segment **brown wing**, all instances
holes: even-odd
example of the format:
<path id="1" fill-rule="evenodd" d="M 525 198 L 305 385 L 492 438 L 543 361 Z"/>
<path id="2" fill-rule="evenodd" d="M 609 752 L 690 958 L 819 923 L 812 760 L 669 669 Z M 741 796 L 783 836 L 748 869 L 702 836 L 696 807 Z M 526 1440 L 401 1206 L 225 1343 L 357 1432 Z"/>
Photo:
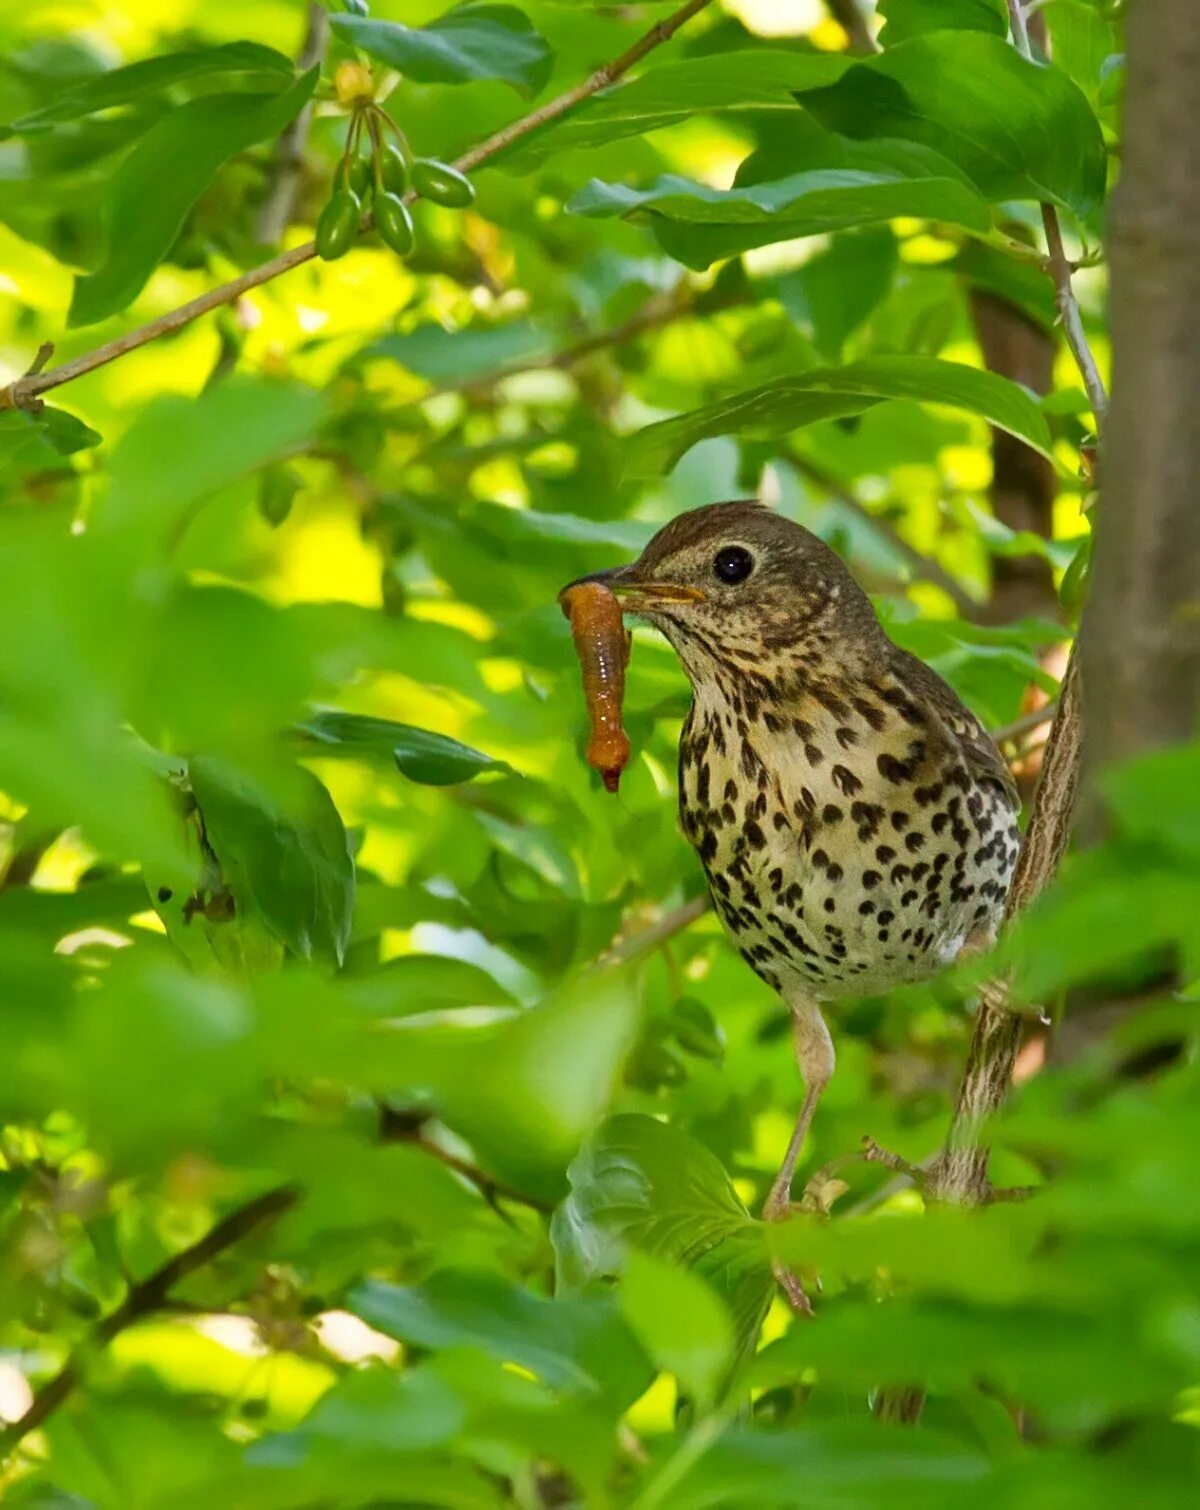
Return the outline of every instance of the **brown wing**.
<path id="1" fill-rule="evenodd" d="M 993 784 L 1003 793 L 1014 813 L 1021 807 L 1015 782 L 998 748 L 976 718 L 964 705 L 948 683 L 931 668 L 912 654 L 893 646 L 891 668 L 900 681 L 909 685 L 920 701 L 934 708 L 959 749 L 973 778 L 983 784 Z"/>

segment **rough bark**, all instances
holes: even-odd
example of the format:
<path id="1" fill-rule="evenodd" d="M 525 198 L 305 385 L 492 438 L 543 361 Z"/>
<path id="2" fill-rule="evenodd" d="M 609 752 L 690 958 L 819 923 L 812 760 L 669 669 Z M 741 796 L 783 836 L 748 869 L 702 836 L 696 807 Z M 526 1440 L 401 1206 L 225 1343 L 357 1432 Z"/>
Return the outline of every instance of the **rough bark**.
<path id="1" fill-rule="evenodd" d="M 1140 0 L 1128 10 L 1126 134 L 1121 179 L 1113 200 L 1110 236 L 1114 390 L 1102 451 L 1102 495 L 1096 527 L 1093 580 L 1083 625 L 1081 657 L 1088 716 L 1085 767 L 1089 781 L 1104 767 L 1145 750 L 1186 740 L 1194 734 L 1200 709 L 1200 255 L 1200 117 L 1194 97 L 1200 70 L 1200 36 L 1192 0 Z"/>

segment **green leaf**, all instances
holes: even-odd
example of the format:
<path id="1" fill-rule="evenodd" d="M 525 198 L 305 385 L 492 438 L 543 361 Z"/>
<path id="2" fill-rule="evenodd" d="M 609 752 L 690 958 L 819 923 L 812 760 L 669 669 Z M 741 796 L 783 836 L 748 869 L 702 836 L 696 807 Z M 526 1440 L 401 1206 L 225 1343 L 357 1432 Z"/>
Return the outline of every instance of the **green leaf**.
<path id="1" fill-rule="evenodd" d="M 267 379 L 234 377 L 194 398 L 165 394 L 141 410 L 112 453 L 110 490 L 100 513 L 100 527 L 154 540 L 177 533 L 193 505 L 306 440 L 316 429 L 322 412 L 322 398 L 312 389 Z M 164 452 L 162 435 L 171 435 L 171 447 Z"/>
<path id="2" fill-rule="evenodd" d="M 718 1160 L 696 1140 L 675 1128 L 647 1116 L 626 1114 L 608 1120 L 584 1147 L 568 1172 L 572 1192 L 556 1211 L 551 1226 L 560 1287 L 577 1288 L 624 1272 L 632 1250 L 672 1265 L 696 1271 L 721 1297 L 732 1320 L 732 1333 L 725 1333 L 722 1364 L 716 1364 L 716 1331 L 711 1306 L 698 1302 L 697 1326 L 703 1324 L 709 1338 L 707 1386 L 712 1387 L 731 1356 L 739 1363 L 751 1353 L 775 1287 L 760 1227 L 747 1213 Z M 640 1293 L 635 1279 L 635 1312 L 645 1321 L 645 1290 L 653 1282 L 645 1277 Z M 658 1330 L 658 1347 L 679 1346 L 679 1338 Z M 704 1374 L 704 1366 L 693 1359 L 690 1366 Z M 654 1351 L 647 1332 L 641 1338 Z"/>
<path id="3" fill-rule="evenodd" d="M 349 936 L 354 895 L 354 868 L 342 819 L 324 786 L 303 767 L 279 767 L 267 774 L 251 775 L 220 760 L 197 755 L 189 763 L 191 785 L 203 818 L 205 835 L 239 908 L 252 910 L 280 942 L 302 958 L 325 958 L 341 962 Z"/>
<path id="4" fill-rule="evenodd" d="M 1000 38 L 973 31 L 935 33 L 915 38 L 855 65 L 832 87 L 797 94 L 799 101 L 824 127 L 857 139 L 895 138 L 927 145 L 948 156 L 991 200 L 1034 199 L 1053 201 L 1086 218 L 1103 200 L 1107 160 L 1102 134 L 1085 96 L 1065 74 L 1051 65 L 1028 61 Z"/>
<path id="5" fill-rule="evenodd" d="M 991 226 L 990 210 L 978 193 L 955 176 L 948 163 L 946 176 L 931 176 L 927 160 L 916 163 L 874 168 L 827 168 L 798 172 L 780 180 L 720 190 L 673 175 L 666 175 L 644 190 L 593 180 L 566 206 L 571 213 L 594 217 L 626 216 L 640 209 L 677 224 L 669 240 L 660 236 L 669 251 L 688 266 L 702 268 L 733 251 L 780 240 L 823 233 L 903 215 L 940 220 L 982 232 Z M 737 227 L 735 238 L 715 240 L 680 230 L 679 226 Z"/>
<path id="6" fill-rule="evenodd" d="M 614 1299 L 608 1296 L 545 1300 L 495 1274 L 479 1271 L 441 1270 L 419 1285 L 401 1286 L 373 1279 L 364 1280 L 348 1296 L 348 1307 L 372 1326 L 405 1343 L 435 1349 L 478 1345 L 497 1359 L 523 1367 L 554 1389 L 595 1397 L 603 1394 L 618 1411 L 642 1393 L 650 1381 L 646 1358 L 619 1317 Z"/>
<path id="7" fill-rule="evenodd" d="M 340 36 L 420 83 L 458 83 L 490 79 L 502 80 L 527 95 L 539 92 L 548 78 L 552 62 L 550 47 L 518 9 L 504 4 L 462 4 L 424 27 L 411 27 L 395 22 L 342 14 L 331 16 L 331 25 Z"/>
<path id="8" fill-rule="evenodd" d="M 443 786 L 469 781 L 489 770 L 513 774 L 513 767 L 450 737 L 399 722 L 333 710 L 321 710 L 300 725 L 300 732 L 321 746 L 319 754 L 364 759 L 382 759 L 395 764 L 404 776 L 420 784 Z"/>
<path id="9" fill-rule="evenodd" d="M 858 414 L 886 399 L 911 399 L 965 409 L 1021 439 L 1043 454 L 1050 455 L 1051 438 L 1045 419 L 1033 399 L 1016 384 L 996 374 L 935 358 L 885 355 L 840 368 L 821 369 L 778 380 L 641 430 L 630 441 L 628 466 L 632 475 L 654 475 L 669 470 L 684 452 L 703 439 L 726 434 L 773 440 L 818 420 Z"/>
<path id="10" fill-rule="evenodd" d="M 656 1364 L 676 1376 L 683 1387 L 704 1408 L 713 1402 L 733 1356 L 734 1328 L 728 1311 L 709 1285 L 695 1275 L 635 1249 L 627 1257 L 619 1291 L 621 1313 Z"/>
<path id="11" fill-rule="evenodd" d="M 801 268 L 779 279 L 778 292 L 785 309 L 811 327 L 815 344 L 823 356 L 832 361 L 839 359 L 846 340 L 870 315 L 889 292 L 899 259 L 896 238 L 889 226 L 872 226 L 859 231 L 848 231 L 833 237 L 827 249 L 808 259 Z"/>
<path id="12" fill-rule="evenodd" d="M 752 1221 L 719 1161 L 699 1142 L 675 1128 L 644 1115 L 626 1114 L 609 1119 L 583 1148 L 569 1170 L 571 1194 L 556 1211 L 551 1230 L 561 1283 L 573 1286 L 621 1273 L 626 1247 L 636 1247 L 669 1262 L 691 1266 L 724 1239 L 752 1228 Z"/>
<path id="13" fill-rule="evenodd" d="M 594 147 L 688 121 L 702 113 L 740 114 L 776 112 L 786 116 L 794 113 L 793 92 L 831 84 L 843 75 L 851 60 L 834 53 L 815 54 L 765 49 L 702 56 L 662 65 L 591 98 L 569 116 L 527 137 L 497 159 L 507 170 L 526 171 L 570 151 Z"/>
<path id="14" fill-rule="evenodd" d="M 98 269 L 77 279 L 67 323 L 76 327 L 97 322 L 127 307 L 142 289 L 154 268 L 169 252 L 191 208 L 224 162 L 253 144 L 280 132 L 304 106 L 316 85 L 319 70 L 314 68 L 277 94 L 225 93 L 196 99 L 167 114 L 144 134 L 117 170 L 107 204 L 106 253 Z"/>
<path id="15" fill-rule="evenodd" d="M 946 30 L 985 32 L 1001 38 L 1007 37 L 1008 19 L 1005 0 L 879 0 L 877 10 L 886 21 L 879 40 L 887 47 L 934 32 Z"/>
<path id="16" fill-rule="evenodd" d="M 467 383 L 502 370 L 506 366 L 550 355 L 555 349 L 554 336 L 527 321 L 515 320 L 503 324 L 480 327 L 473 324 L 458 330 L 449 330 L 438 324 L 424 324 L 403 335 L 385 335 L 365 349 L 364 356 L 387 358 L 434 383 Z"/>
<path id="17" fill-rule="evenodd" d="M 100 444 L 102 437 L 76 416 L 45 404 L 36 415 L 17 409 L 0 411 L 0 466 L 20 466 L 27 470 L 40 464 L 52 467 L 57 459 Z"/>
<path id="18" fill-rule="evenodd" d="M 99 73 L 64 88 L 52 103 L 18 119 L 0 133 L 32 133 L 100 111 L 126 105 L 186 80 L 247 73 L 286 80 L 294 75 L 291 61 L 275 49 L 247 40 L 218 46 L 186 50 Z"/>

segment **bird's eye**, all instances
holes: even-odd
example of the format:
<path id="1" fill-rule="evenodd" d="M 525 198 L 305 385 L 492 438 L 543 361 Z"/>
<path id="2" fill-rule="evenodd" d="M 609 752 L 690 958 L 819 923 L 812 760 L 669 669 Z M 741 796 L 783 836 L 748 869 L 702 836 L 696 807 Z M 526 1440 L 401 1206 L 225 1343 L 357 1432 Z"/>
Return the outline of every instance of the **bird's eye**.
<path id="1" fill-rule="evenodd" d="M 718 579 L 727 584 L 737 584 L 746 580 L 754 569 L 754 559 L 749 550 L 741 546 L 727 546 L 718 551 L 713 562 L 713 570 Z"/>

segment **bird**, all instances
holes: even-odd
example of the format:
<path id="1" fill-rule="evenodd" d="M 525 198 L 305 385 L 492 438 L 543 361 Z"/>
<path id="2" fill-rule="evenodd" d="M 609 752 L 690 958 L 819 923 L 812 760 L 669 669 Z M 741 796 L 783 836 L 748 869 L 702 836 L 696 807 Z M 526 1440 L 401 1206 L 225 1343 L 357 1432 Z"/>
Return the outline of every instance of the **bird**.
<path id="1" fill-rule="evenodd" d="M 1017 791 L 1004 759 L 975 716 L 935 670 L 889 640 L 868 597 L 837 554 L 812 532 L 752 499 L 706 505 L 676 516 L 655 534 L 635 561 L 578 579 L 605 584 L 627 612 L 661 630 L 682 663 L 694 694 L 679 740 L 678 793 L 681 831 L 697 852 L 724 929 L 748 966 L 779 994 L 789 1011 L 804 1096 L 787 1151 L 762 1210 L 766 1220 L 790 1215 L 796 1166 L 818 1104 L 835 1071 L 835 1052 L 825 1015 L 836 1003 L 927 979 L 966 950 L 987 947 L 999 927 L 1020 844 Z"/>

